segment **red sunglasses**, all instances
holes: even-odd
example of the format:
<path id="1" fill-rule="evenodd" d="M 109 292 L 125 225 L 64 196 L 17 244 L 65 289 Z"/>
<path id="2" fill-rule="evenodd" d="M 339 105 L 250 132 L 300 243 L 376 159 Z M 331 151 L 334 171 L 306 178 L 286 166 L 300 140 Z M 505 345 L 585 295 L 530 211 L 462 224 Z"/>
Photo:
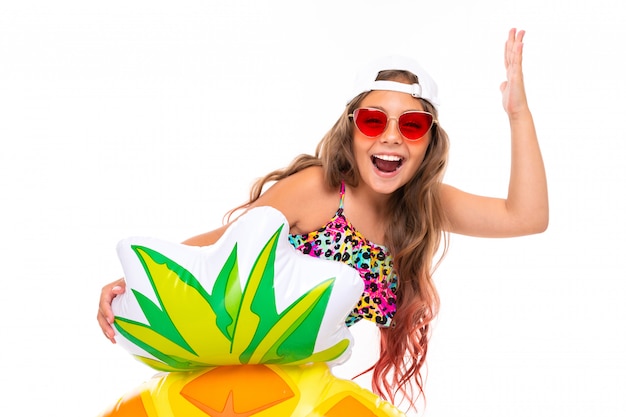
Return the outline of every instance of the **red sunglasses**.
<path id="1" fill-rule="evenodd" d="M 350 115 L 359 131 L 366 136 L 373 138 L 382 134 L 386 129 L 389 120 L 396 120 L 398 128 L 403 137 L 411 141 L 417 141 L 426 135 L 436 121 L 431 113 L 423 111 L 408 111 L 401 114 L 397 119 L 393 118 L 389 118 L 385 112 L 379 109 L 371 108 L 358 108 Z"/>

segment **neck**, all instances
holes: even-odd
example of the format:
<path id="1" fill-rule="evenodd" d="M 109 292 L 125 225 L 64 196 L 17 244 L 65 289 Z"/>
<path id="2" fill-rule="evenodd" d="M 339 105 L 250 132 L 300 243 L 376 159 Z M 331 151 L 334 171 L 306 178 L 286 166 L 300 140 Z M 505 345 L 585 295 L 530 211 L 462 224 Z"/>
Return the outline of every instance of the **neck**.
<path id="1" fill-rule="evenodd" d="M 359 231 L 370 240 L 379 244 L 384 244 L 384 237 L 387 225 L 386 221 L 390 196 L 384 194 L 376 193 L 364 187 L 358 187 L 354 188 L 346 186 L 346 195 L 344 203 L 344 208 L 346 216 L 354 226 Z"/>

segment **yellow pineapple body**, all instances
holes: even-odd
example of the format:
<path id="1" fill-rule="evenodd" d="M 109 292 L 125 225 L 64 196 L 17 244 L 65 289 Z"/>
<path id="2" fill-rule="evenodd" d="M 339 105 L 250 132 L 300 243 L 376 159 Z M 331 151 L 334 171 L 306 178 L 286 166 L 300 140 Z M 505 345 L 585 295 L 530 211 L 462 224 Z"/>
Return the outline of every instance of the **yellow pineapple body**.
<path id="1" fill-rule="evenodd" d="M 173 372 L 153 378 L 123 397 L 99 417 L 174 417 L 178 416 L 193 417 L 315 417 L 343 417 L 347 415 L 357 415 L 361 417 L 404 416 L 402 412 L 391 404 L 353 382 L 335 377 L 325 363 L 298 366 L 278 365 L 237 365 L 216 367 L 193 372 Z"/>

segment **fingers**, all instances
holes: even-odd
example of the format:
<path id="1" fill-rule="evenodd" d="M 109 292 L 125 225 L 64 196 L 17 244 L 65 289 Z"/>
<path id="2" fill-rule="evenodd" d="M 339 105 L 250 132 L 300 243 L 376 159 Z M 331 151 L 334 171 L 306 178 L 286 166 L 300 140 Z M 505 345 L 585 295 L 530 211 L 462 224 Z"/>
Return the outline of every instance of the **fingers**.
<path id="1" fill-rule="evenodd" d="M 97 319 L 101 329 L 105 337 L 111 341 L 114 345 L 116 343 L 115 338 L 115 332 L 113 328 L 104 317 L 99 311 L 99 313 Z"/>
<path id="2" fill-rule="evenodd" d="M 104 335 L 113 343 L 115 343 L 115 332 L 112 326 L 114 319 L 114 315 L 111 306 L 113 300 L 117 295 L 122 294 L 125 290 L 125 280 L 122 278 L 103 287 L 100 298 L 97 320 Z"/>
<path id="3" fill-rule="evenodd" d="M 509 32 L 507 40 L 505 44 L 504 59 L 506 69 L 513 65 L 521 64 L 522 56 L 523 45 L 523 41 L 525 34 L 525 30 L 517 30 L 516 28 L 512 28 Z"/>

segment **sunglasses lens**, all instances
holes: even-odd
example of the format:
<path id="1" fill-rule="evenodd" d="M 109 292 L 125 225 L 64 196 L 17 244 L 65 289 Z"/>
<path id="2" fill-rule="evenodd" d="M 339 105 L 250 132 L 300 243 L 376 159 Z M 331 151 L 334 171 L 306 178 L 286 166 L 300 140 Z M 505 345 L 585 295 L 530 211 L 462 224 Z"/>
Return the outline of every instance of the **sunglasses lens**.
<path id="1" fill-rule="evenodd" d="M 433 122 L 433 117 L 430 113 L 417 111 L 410 111 L 402 114 L 398 120 L 398 127 L 402 135 L 409 140 L 418 140 L 427 134 L 431 127 Z M 357 127 L 361 133 L 369 137 L 376 137 L 382 134 L 385 130 L 388 122 L 387 116 L 382 110 L 367 108 L 362 108 L 354 111 L 354 120 Z"/>
<path id="2" fill-rule="evenodd" d="M 357 128 L 365 135 L 369 137 L 375 137 L 383 133 L 387 124 L 387 117 L 385 113 L 379 110 L 362 108 L 363 109 L 357 109 L 354 113 L 354 118 Z"/>
<path id="3" fill-rule="evenodd" d="M 431 114 L 423 112 L 408 112 L 401 115 L 398 121 L 399 129 L 403 136 L 410 140 L 417 140 L 423 137 L 431 129 L 433 118 Z"/>

